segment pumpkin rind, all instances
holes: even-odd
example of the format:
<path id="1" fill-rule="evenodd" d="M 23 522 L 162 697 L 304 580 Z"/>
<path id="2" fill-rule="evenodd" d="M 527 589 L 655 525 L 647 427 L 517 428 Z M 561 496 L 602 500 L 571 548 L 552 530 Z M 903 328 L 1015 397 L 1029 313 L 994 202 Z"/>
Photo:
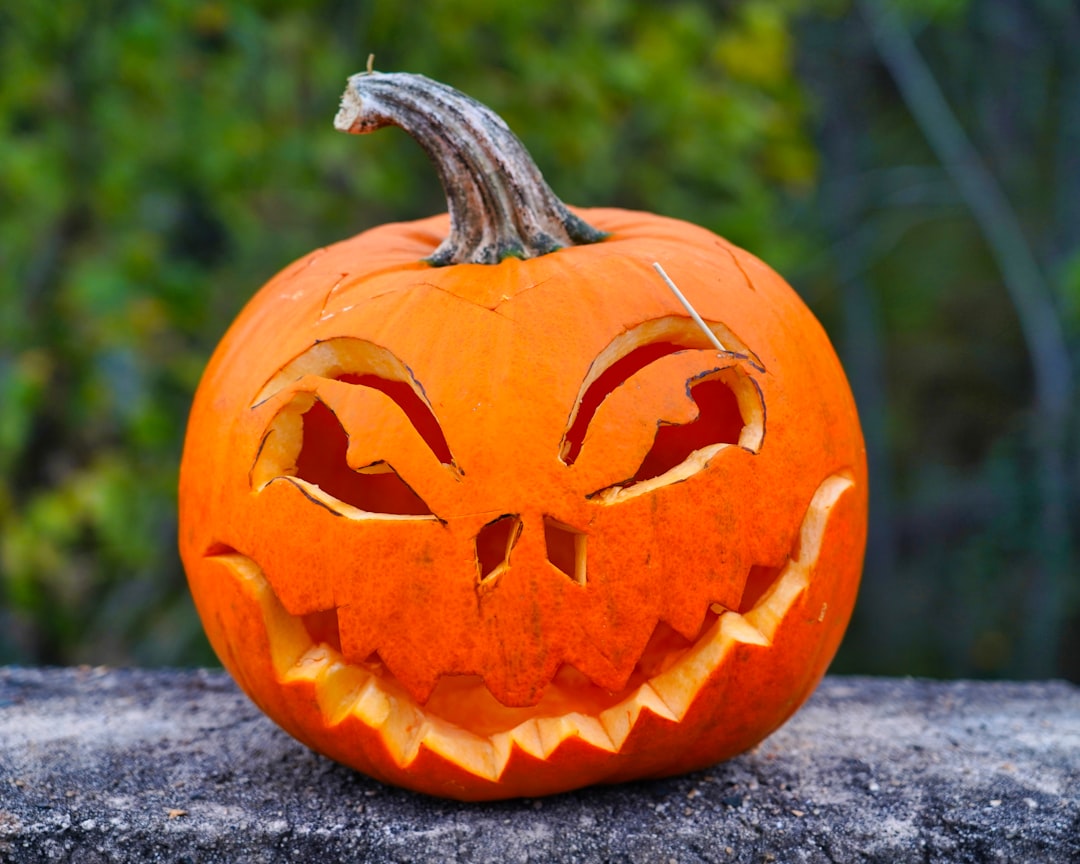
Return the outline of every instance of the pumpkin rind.
<path id="1" fill-rule="evenodd" d="M 195 397 L 180 471 L 181 549 L 196 603 L 214 649 L 243 689 L 286 730 L 316 749 L 383 780 L 434 794 L 470 799 L 546 794 L 593 783 L 676 773 L 708 765 L 753 745 L 783 722 L 812 691 L 836 650 L 854 603 L 866 530 L 866 458 L 852 397 L 827 337 L 795 293 L 765 264 L 706 230 L 663 217 L 617 210 L 574 210 L 574 219 L 607 239 L 528 258 L 437 266 L 427 262 L 451 229 L 446 216 L 377 228 L 308 255 L 279 274 L 254 297 L 220 343 Z M 373 513 L 348 505 L 302 477 L 294 464 L 317 402 L 328 427 L 340 423 L 349 470 L 394 475 L 421 501 L 425 512 Z M 654 429 L 688 426 L 705 409 L 692 389 L 713 378 L 731 391 L 744 431 L 692 454 L 659 478 L 636 479 Z M 585 432 L 569 431 L 588 384 L 636 348 L 644 359 L 593 406 Z M 711 328 L 733 343 L 718 353 L 652 268 L 659 262 Z M 507 560 L 480 565 L 478 538 L 496 530 Z"/>

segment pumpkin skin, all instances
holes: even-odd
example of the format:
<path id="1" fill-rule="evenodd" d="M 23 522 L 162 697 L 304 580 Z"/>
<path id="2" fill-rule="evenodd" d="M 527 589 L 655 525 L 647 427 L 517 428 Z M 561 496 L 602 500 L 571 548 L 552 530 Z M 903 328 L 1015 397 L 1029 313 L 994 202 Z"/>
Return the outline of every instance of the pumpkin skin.
<path id="1" fill-rule="evenodd" d="M 243 689 L 278 724 L 306 745 L 376 778 L 423 792 L 468 800 L 544 795 L 594 783 L 673 774 L 703 767 L 752 747 L 788 718 L 816 686 L 838 646 L 855 601 L 866 531 L 866 465 L 858 418 L 842 369 L 822 329 L 792 289 L 762 262 L 703 228 L 649 214 L 601 209 L 573 211 L 607 238 L 522 260 L 435 266 L 428 262 L 453 227 L 446 216 L 377 228 L 310 254 L 276 276 L 252 299 L 222 339 L 200 383 L 191 413 L 180 473 L 180 546 L 191 590 L 212 646 Z M 719 351 L 652 269 L 660 262 L 724 347 Z"/>

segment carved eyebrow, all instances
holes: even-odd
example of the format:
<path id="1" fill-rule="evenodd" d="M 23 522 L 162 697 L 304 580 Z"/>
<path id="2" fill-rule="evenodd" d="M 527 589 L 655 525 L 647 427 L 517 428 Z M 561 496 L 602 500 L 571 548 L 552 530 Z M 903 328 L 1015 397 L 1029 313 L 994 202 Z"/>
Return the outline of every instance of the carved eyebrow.
<path id="1" fill-rule="evenodd" d="M 257 407 L 305 376 L 314 376 L 378 390 L 391 399 L 403 412 L 430 449 L 443 464 L 457 467 L 446 438 L 423 389 L 407 365 L 388 349 L 371 342 L 353 337 L 338 337 L 317 342 L 287 363 L 267 381 L 253 401 L 251 407 Z"/>
<path id="2" fill-rule="evenodd" d="M 443 464 L 454 465 L 454 460 L 444 434 L 430 406 L 408 382 L 386 379 L 373 374 L 343 373 L 334 379 L 352 385 L 369 387 L 380 391 L 396 403 L 406 415 L 423 440 Z"/>
<path id="3" fill-rule="evenodd" d="M 587 373 L 577 400 L 569 418 L 560 449 L 560 459 L 567 465 L 573 465 L 579 456 L 589 424 L 599 407 L 610 393 L 638 372 L 661 358 L 680 351 L 714 348 L 715 342 L 691 319 L 672 316 L 645 322 L 617 337 L 597 356 Z M 765 371 L 757 357 L 724 325 L 710 321 L 708 328 L 714 335 L 718 334 L 729 355 L 746 359 L 759 370 Z"/>

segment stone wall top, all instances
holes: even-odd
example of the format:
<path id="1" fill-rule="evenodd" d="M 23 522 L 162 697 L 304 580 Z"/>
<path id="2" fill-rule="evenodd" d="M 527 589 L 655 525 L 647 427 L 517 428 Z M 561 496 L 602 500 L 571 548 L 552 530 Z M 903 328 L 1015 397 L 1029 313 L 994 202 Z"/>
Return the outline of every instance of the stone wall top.
<path id="1" fill-rule="evenodd" d="M 193 862 L 327 862 L 339 861 L 480 862 L 570 861 L 687 862 L 1080 862 L 1080 688 L 1061 682 L 1019 683 L 935 682 L 905 679 L 829 678 L 791 721 L 753 751 L 705 771 L 673 779 L 591 789 L 549 798 L 476 805 L 431 799 L 385 786 L 316 755 L 275 728 L 221 672 L 206 671 L 0 668 L 0 862 Z"/>

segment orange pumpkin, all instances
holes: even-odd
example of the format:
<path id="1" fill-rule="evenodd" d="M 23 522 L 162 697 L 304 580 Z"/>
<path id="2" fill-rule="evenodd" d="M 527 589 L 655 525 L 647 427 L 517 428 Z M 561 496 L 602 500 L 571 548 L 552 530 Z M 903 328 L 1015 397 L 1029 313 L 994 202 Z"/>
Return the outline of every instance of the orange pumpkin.
<path id="1" fill-rule="evenodd" d="M 866 467 L 855 407 L 841 367 L 821 327 L 787 284 L 759 260 L 703 228 L 649 214 L 603 209 L 570 211 L 551 193 L 518 141 L 494 114 L 461 94 L 416 75 L 368 73 L 351 78 L 336 125 L 351 133 L 400 124 L 432 154 L 449 198 L 448 216 L 380 227 L 310 254 L 276 276 L 248 304 L 215 352 L 195 397 L 180 472 L 180 544 L 192 591 L 211 643 L 240 686 L 277 724 L 318 751 L 389 783 L 464 800 L 547 794 L 594 783 L 672 774 L 703 767 L 751 747 L 788 718 L 816 685 L 837 648 L 854 603 L 866 532 Z M 664 283 L 659 268 L 681 289 L 686 305 Z"/>

